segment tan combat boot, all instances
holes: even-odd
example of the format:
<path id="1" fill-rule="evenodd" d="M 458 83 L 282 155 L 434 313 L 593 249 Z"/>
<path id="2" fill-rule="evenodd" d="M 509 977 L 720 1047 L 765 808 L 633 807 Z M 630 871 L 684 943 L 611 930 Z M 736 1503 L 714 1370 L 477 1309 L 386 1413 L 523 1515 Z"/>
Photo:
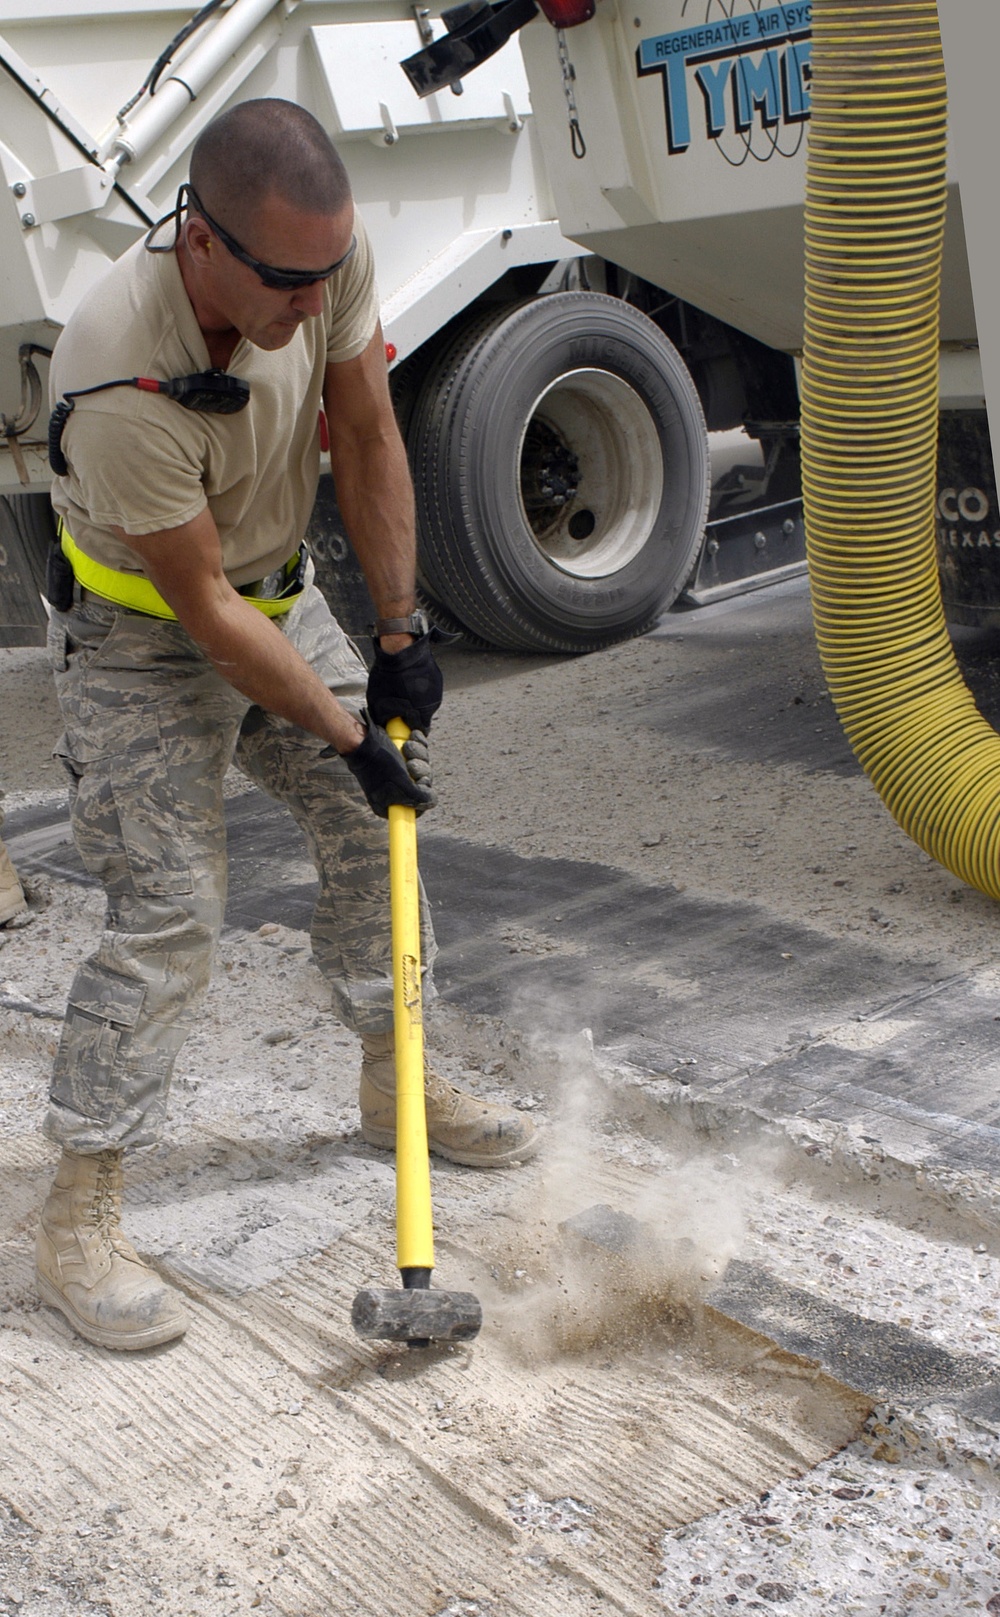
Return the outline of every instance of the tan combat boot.
<path id="1" fill-rule="evenodd" d="M 37 1288 L 42 1301 L 61 1311 L 78 1334 L 101 1347 L 130 1350 L 150 1348 L 182 1335 L 189 1321 L 177 1297 L 143 1261 L 120 1231 L 122 1181 L 121 1150 L 106 1150 L 94 1155 L 82 1155 L 64 1150 L 57 1174 L 42 1212 L 37 1239 Z"/>
<path id="2" fill-rule="evenodd" d="M 429 1151 L 455 1163 L 477 1167 L 505 1167 L 522 1162 L 533 1156 L 540 1142 L 538 1132 L 531 1120 L 518 1110 L 469 1096 L 427 1068 L 425 1072 L 425 1100 Z M 363 1137 L 368 1144 L 394 1150 L 396 1125 L 394 1035 L 362 1035 L 363 1056 L 359 1094 Z"/>
<path id="3" fill-rule="evenodd" d="M 0 839 L 0 925 L 4 925 L 18 915 L 26 911 L 27 905 L 21 885 L 2 839 Z"/>

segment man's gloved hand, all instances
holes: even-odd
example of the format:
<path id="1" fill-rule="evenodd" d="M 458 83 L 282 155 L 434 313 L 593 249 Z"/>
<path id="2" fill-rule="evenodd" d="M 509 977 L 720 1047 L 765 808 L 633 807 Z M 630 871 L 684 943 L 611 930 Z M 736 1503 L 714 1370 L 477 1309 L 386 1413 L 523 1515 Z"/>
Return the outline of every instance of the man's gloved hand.
<path id="1" fill-rule="evenodd" d="M 431 772 L 426 734 L 415 729 L 400 750 L 381 727 L 363 709 L 361 717 L 366 726 L 366 736 L 354 751 L 340 755 L 361 786 L 372 809 L 379 817 L 387 818 L 389 805 L 396 804 L 413 807 L 418 815 L 434 805 L 435 799 L 431 787 Z"/>
<path id="2" fill-rule="evenodd" d="M 392 718 L 401 718 L 414 730 L 426 732 L 442 700 L 443 678 L 431 651 L 431 637 L 429 633 L 420 636 L 410 645 L 395 653 L 384 652 L 376 640 L 374 651 L 375 661 L 369 673 L 366 696 L 368 709 L 375 723 L 384 726 Z"/>

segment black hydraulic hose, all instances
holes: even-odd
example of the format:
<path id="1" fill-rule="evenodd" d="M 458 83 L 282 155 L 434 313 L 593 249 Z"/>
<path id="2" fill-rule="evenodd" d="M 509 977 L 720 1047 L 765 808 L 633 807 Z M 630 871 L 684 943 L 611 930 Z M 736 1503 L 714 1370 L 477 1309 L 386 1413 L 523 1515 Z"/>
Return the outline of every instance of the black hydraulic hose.
<path id="1" fill-rule="evenodd" d="M 139 89 L 124 105 L 116 115 L 119 122 L 123 121 L 129 112 L 148 90 L 150 96 L 155 95 L 159 78 L 177 51 L 227 0 L 208 0 L 205 4 L 171 40 L 157 58 Z"/>

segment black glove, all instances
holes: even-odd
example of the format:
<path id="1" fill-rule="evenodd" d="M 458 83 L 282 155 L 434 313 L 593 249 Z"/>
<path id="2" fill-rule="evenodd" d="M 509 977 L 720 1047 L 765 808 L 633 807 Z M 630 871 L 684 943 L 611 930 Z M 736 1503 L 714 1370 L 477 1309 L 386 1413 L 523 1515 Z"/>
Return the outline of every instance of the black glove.
<path id="1" fill-rule="evenodd" d="M 375 723 L 385 725 L 392 718 L 402 718 L 412 729 L 426 732 L 441 703 L 443 687 L 442 675 L 431 651 L 431 637 L 429 633 L 420 636 L 410 645 L 395 653 L 384 652 L 376 640 L 374 651 L 374 663 L 369 673 L 366 696 L 368 709 Z"/>
<path id="2" fill-rule="evenodd" d="M 418 815 L 434 805 L 435 799 L 431 787 L 431 772 L 426 735 L 414 729 L 401 750 L 363 709 L 361 717 L 366 726 L 366 737 L 354 751 L 340 755 L 361 786 L 370 806 L 377 815 L 386 819 L 391 803 L 413 807 Z"/>

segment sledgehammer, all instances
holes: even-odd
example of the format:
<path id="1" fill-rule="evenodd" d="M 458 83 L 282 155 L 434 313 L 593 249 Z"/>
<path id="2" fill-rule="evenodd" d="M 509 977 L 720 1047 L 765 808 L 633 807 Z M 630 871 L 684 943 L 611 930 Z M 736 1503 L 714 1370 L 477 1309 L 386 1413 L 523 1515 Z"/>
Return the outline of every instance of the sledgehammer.
<path id="1" fill-rule="evenodd" d="M 353 1329 L 363 1338 L 405 1342 L 413 1348 L 430 1346 L 431 1341 L 450 1342 L 469 1340 L 477 1335 L 482 1325 L 482 1306 L 474 1294 L 429 1289 L 434 1260 L 430 1175 L 424 1095 L 424 1072 L 416 822 L 414 808 L 392 804 L 388 810 L 396 1081 L 396 1195 L 397 1259 L 403 1290 L 365 1288 L 356 1295 L 352 1308 Z M 400 748 L 410 734 L 405 722 L 397 719 L 387 725 L 388 734 Z"/>

